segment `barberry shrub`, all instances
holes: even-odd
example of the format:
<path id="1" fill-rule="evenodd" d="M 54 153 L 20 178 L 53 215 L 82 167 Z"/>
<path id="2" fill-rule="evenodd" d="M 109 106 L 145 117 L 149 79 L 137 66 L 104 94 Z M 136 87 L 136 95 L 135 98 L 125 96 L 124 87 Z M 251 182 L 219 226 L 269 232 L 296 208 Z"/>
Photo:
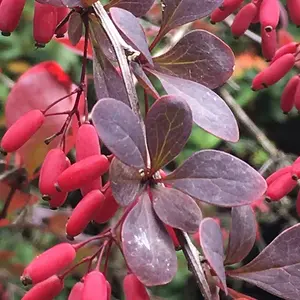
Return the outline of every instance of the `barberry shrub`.
<path id="1" fill-rule="evenodd" d="M 24 269 L 21 280 L 24 285 L 34 285 L 22 299 L 53 299 L 63 290 L 65 278 L 81 265 L 86 264 L 85 273 L 70 291 L 69 299 L 108 300 L 114 292 L 109 280 L 108 267 L 111 257 L 111 247 L 118 246 L 128 270 L 122 280 L 126 300 L 150 299 L 151 291 L 147 288 L 170 283 L 176 275 L 178 266 L 176 251 L 182 251 L 196 280 L 204 299 L 218 299 L 221 292 L 235 299 L 254 299 L 226 286 L 228 278 L 246 281 L 284 299 L 299 299 L 300 230 L 299 223 L 285 230 L 279 236 L 251 261 L 244 265 L 243 261 L 251 251 L 258 236 L 256 219 L 252 206 L 264 196 L 270 201 L 279 201 L 297 186 L 300 174 L 300 164 L 298 159 L 291 165 L 278 170 L 265 180 L 260 173 L 239 158 L 220 150 L 204 150 L 195 152 L 173 171 L 164 173 L 163 169 L 179 155 L 188 141 L 194 125 L 227 142 L 238 142 L 239 130 L 235 117 L 223 99 L 213 90 L 223 85 L 232 75 L 234 68 L 234 56 L 232 51 L 220 38 L 205 30 L 191 30 L 162 54 L 153 56 L 154 49 L 173 29 L 210 15 L 213 23 L 222 21 L 233 12 L 238 11 L 231 28 L 234 36 L 239 37 L 254 23 L 261 23 L 262 53 L 271 64 L 253 79 L 252 90 L 260 90 L 276 83 L 297 64 L 298 43 L 292 42 L 278 49 L 276 45 L 276 31 L 280 18 L 280 6 L 277 0 L 253 0 L 240 9 L 243 0 L 186 1 L 162 0 L 160 26 L 150 46 L 139 18 L 144 16 L 154 4 L 154 0 L 100 2 L 95 0 L 37 0 L 34 5 L 33 36 L 37 47 L 43 48 L 55 36 L 60 39 L 67 33 L 64 43 L 80 52 L 83 57 L 80 81 L 76 86 L 58 64 L 52 61 L 40 63 L 24 73 L 14 85 L 8 97 L 5 110 L 7 130 L 1 141 L 1 153 L 21 157 L 11 176 L 2 177 L 11 188 L 1 215 L 5 219 L 14 192 L 37 183 L 26 181 L 24 167 L 31 170 L 31 179 L 39 178 L 38 189 L 52 210 L 64 205 L 71 193 L 80 189 L 82 198 L 70 215 L 65 228 L 67 237 L 75 242 L 58 244 L 38 256 Z M 0 29 L 3 35 L 9 35 L 18 25 L 25 2 L 2 0 L 0 4 Z M 300 77 L 294 76 L 282 93 L 281 108 L 286 114 L 295 106 L 299 109 Z M 224 242 L 224 234 L 217 219 L 209 217 L 203 208 L 208 205 L 231 209 L 231 225 L 227 246 Z M 87 94 L 87 64 L 91 57 L 93 61 L 93 79 L 98 102 L 91 104 Z M 98 234 L 90 238 L 82 234 L 90 222 L 110 224 Z M 299 26 L 299 0 L 290 0 L 287 5 L 292 21 Z M 33 151 L 43 157 L 43 163 L 27 167 L 27 162 Z M 78 253 L 89 244 L 94 244 L 95 252 L 82 258 Z M 201 249 L 201 255 L 191 242 L 189 234 L 193 234 Z M 135 83 L 143 89 L 144 97 L 137 96 Z M 153 81 L 159 81 L 165 93 L 160 93 Z M 25 97 L 31 99 L 26 106 L 22 101 Z M 105 145 L 105 151 L 101 152 L 101 145 Z M 84 241 L 76 240 L 83 235 Z M 44 151 L 35 151 L 42 146 Z M 154 101 L 150 106 L 150 96 Z"/>

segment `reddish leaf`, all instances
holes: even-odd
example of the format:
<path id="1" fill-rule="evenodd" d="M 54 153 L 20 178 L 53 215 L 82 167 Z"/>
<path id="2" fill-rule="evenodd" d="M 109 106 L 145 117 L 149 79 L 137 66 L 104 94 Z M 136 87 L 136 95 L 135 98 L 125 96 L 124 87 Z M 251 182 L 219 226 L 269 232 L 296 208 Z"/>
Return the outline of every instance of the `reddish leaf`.
<path id="1" fill-rule="evenodd" d="M 195 153 L 189 158 L 177 169 L 163 180 L 173 185 L 173 187 L 182 191 L 199 200 L 212 204 L 226 207 L 246 205 L 251 203 L 264 194 L 266 187 L 266 182 L 260 174 L 247 164 L 241 160 L 227 153 L 215 150 L 203 150 Z"/>
<path id="2" fill-rule="evenodd" d="M 148 48 L 148 45 L 145 34 L 141 25 L 138 20 L 133 14 L 126 10 L 119 8 L 110 8 L 110 13 L 113 21 L 117 27 L 122 33 L 124 35 L 125 39 L 129 41 L 133 48 L 141 52 L 141 53 L 147 61 L 149 63 L 153 66 L 153 62 L 151 54 Z"/>
<path id="3" fill-rule="evenodd" d="M 206 218 L 201 222 L 199 231 L 200 239 L 201 246 L 205 257 L 209 263 L 211 267 L 215 272 L 222 284 L 225 292 L 227 294 L 226 278 L 224 265 L 223 264 L 224 258 L 224 254 L 222 233 L 219 225 L 214 219 L 210 218 Z"/>
<path id="4" fill-rule="evenodd" d="M 222 139 L 233 142 L 237 142 L 239 138 L 239 132 L 236 120 L 233 114 L 223 99 L 221 98 L 215 93 L 206 87 L 193 81 L 183 79 L 163 74 L 154 70 L 146 69 L 151 73 L 157 77 L 161 82 L 168 94 L 172 94 L 183 97 L 189 105 L 192 111 L 194 122 L 200 127 L 212 134 Z"/>
<path id="5" fill-rule="evenodd" d="M 125 258 L 130 269 L 144 285 L 149 286 L 162 285 L 170 282 L 175 275 L 177 270 L 177 259 L 172 240 L 161 222 L 156 216 L 153 210 L 151 202 L 148 195 L 145 192 L 140 198 L 138 202 L 132 210 L 130 211 L 125 220 L 122 229 L 122 241 Z"/>
<path id="6" fill-rule="evenodd" d="M 213 34 L 203 30 L 194 30 L 185 35 L 173 48 L 166 53 L 158 57 L 154 58 L 155 68 L 156 70 L 166 74 L 197 82 L 213 89 L 218 87 L 225 83 L 229 79 L 233 72 L 234 66 L 234 56 L 231 49 L 221 40 Z"/>
<path id="7" fill-rule="evenodd" d="M 226 258 L 224 263 L 228 265 L 237 263 L 243 260 L 248 254 L 252 248 L 255 242 L 257 229 L 255 215 L 253 209 L 249 206 L 243 206 L 239 207 L 233 207 L 231 212 L 232 220 L 230 233 L 229 238 L 229 242 L 227 250 Z"/>
<path id="8" fill-rule="evenodd" d="M 232 277 L 247 281 L 281 298 L 294 300 L 300 298 L 300 290 L 299 286 L 300 276 L 299 270 L 300 266 L 300 224 L 297 224 L 286 230 L 276 237 L 274 241 L 265 248 L 256 258 L 246 265 L 238 269 L 226 272 Z"/>
<path id="9" fill-rule="evenodd" d="M 155 0 L 112 0 L 106 7 L 107 9 L 111 7 L 119 7 L 127 10 L 134 14 L 136 17 L 140 17 L 144 15 L 149 11 Z"/>
<path id="10" fill-rule="evenodd" d="M 110 178 L 113 195 L 118 203 L 122 206 L 126 206 L 132 203 L 136 198 L 142 189 L 141 180 L 142 177 L 137 169 L 130 167 L 124 164 L 120 161 L 118 159 L 114 158 L 111 164 L 110 169 Z"/>
<path id="11" fill-rule="evenodd" d="M 185 100 L 172 95 L 170 96 L 163 96 L 154 103 L 147 115 L 145 121 L 147 141 L 151 159 L 151 168 L 153 172 L 158 170 L 176 157 L 183 148 L 187 141 L 191 132 L 192 126 L 192 114 L 190 109 Z"/>
<path id="12" fill-rule="evenodd" d="M 153 207 L 156 213 L 161 220 L 166 224 L 173 227 L 189 232 L 195 232 L 198 230 L 202 216 L 201 210 L 192 198 L 185 194 L 179 191 L 174 189 L 157 186 L 151 190 L 152 195 Z"/>
<path id="13" fill-rule="evenodd" d="M 92 111 L 92 119 L 100 138 L 113 154 L 124 163 L 135 168 L 140 169 L 144 168 L 146 163 L 146 149 L 142 127 L 138 118 L 127 105 L 117 100 L 109 98 L 105 98 L 97 102 Z"/>

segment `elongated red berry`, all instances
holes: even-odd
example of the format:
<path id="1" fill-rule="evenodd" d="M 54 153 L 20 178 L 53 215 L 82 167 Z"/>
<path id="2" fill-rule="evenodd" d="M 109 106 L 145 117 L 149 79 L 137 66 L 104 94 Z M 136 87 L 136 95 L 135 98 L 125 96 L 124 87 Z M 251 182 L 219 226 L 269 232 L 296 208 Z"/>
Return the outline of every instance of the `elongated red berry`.
<path id="1" fill-rule="evenodd" d="M 293 54 L 296 53 L 297 49 L 299 44 L 295 42 L 291 42 L 281 47 L 276 51 L 271 63 L 272 63 L 276 60 L 284 55 L 289 53 Z"/>
<path id="2" fill-rule="evenodd" d="M 295 103 L 294 103 L 297 110 L 300 111 L 300 84 L 298 84 L 296 89 L 294 97 L 295 97 Z"/>
<path id="3" fill-rule="evenodd" d="M 22 300 L 52 300 L 57 296 L 58 296 L 63 289 L 64 288 L 64 284 L 62 280 L 56 275 L 54 275 L 49 278 L 43 281 L 32 287 L 32 289 L 26 293 Z"/>
<path id="4" fill-rule="evenodd" d="M 256 5 L 257 7 L 257 12 L 253 20 L 252 21 L 253 24 L 259 23 L 260 8 L 262 1 L 263 0 L 252 0 L 252 3 Z"/>
<path id="5" fill-rule="evenodd" d="M 80 126 L 77 133 L 76 142 L 75 149 L 76 147 L 76 160 L 79 161 L 93 155 L 101 155 L 101 150 L 98 135 L 94 126 L 86 123 Z M 83 196 L 84 196 L 91 191 L 95 189 L 99 189 L 100 190 L 102 186 L 102 182 L 101 178 L 97 178 L 97 179 L 89 182 L 81 188 L 81 192 Z"/>
<path id="6" fill-rule="evenodd" d="M 1 148 L 3 152 L 13 152 L 17 150 L 21 147 L 36 133 L 39 128 L 43 125 L 45 118 L 44 114 L 39 110 L 31 110 L 17 120 L 7 131 L 3 137 L 1 141 Z"/>
<path id="7" fill-rule="evenodd" d="M 300 26 L 300 0 L 287 0 L 286 2 L 289 14 L 290 17 L 292 21 L 295 25 Z"/>
<path id="8" fill-rule="evenodd" d="M 261 71 L 261 72 L 257 74 L 254 78 L 252 82 L 252 87 L 251 85 L 252 90 L 256 91 L 259 90 L 263 89 L 267 87 L 264 82 L 264 71 Z"/>
<path id="9" fill-rule="evenodd" d="M 232 34 L 236 37 L 243 35 L 250 25 L 257 13 L 258 9 L 256 5 L 252 3 L 249 3 L 246 5 L 237 13 L 231 26 L 231 30 Z"/>
<path id="10" fill-rule="evenodd" d="M 76 251 L 73 246 L 68 243 L 61 243 L 49 249 L 38 256 L 26 267 L 21 277 L 21 280 L 24 285 L 31 284 L 36 284 L 44 280 L 45 280 L 51 276 L 56 274 L 68 266 L 74 260 L 76 255 Z"/>
<path id="11" fill-rule="evenodd" d="M 63 150 L 56 148 L 58 149 L 53 149 L 49 151 L 45 158 L 41 168 L 39 180 L 39 188 L 42 195 L 55 195 L 57 192 L 54 185 L 56 183 L 58 176 L 70 166 L 70 162 Z"/>
<path id="12" fill-rule="evenodd" d="M 102 205 L 101 209 L 97 210 L 93 218 L 94 221 L 99 224 L 108 222 L 115 214 L 117 211 L 119 207 L 119 206 L 114 197 L 112 194 L 112 191 L 110 187 L 104 192 L 104 194 L 105 198 Z"/>
<path id="13" fill-rule="evenodd" d="M 83 292 L 84 284 L 81 282 L 77 282 L 73 287 L 70 294 L 68 298 L 68 300 L 83 300 L 82 296 Z"/>
<path id="14" fill-rule="evenodd" d="M 216 8 L 218 9 L 215 9 L 212 13 L 210 17 L 210 22 L 213 24 L 220 22 L 224 20 L 231 14 L 230 10 L 221 10 L 220 8 Z"/>
<path id="15" fill-rule="evenodd" d="M 260 6 L 260 22 L 263 30 L 270 32 L 273 30 L 275 30 L 279 22 L 280 12 L 280 8 L 278 0 L 263 0 Z"/>
<path id="16" fill-rule="evenodd" d="M 296 211 L 299 217 L 300 215 L 300 191 L 298 191 L 296 202 Z"/>
<path id="17" fill-rule="evenodd" d="M 261 34 L 262 42 L 261 47 L 262 45 L 262 51 L 263 55 L 267 61 L 271 61 L 275 54 L 277 47 L 277 35 L 275 30 L 274 30 L 270 32 L 266 32 L 265 30 L 261 30 Z"/>
<path id="18" fill-rule="evenodd" d="M 107 281 L 106 280 L 107 288 L 107 300 L 111 300 L 111 286 L 109 282 Z"/>
<path id="19" fill-rule="evenodd" d="M 292 177 L 290 173 L 285 173 L 287 174 L 284 174 L 269 185 L 266 192 L 266 197 L 272 201 L 278 201 L 285 196 L 290 192 L 296 187 L 297 183 Z"/>
<path id="20" fill-rule="evenodd" d="M 300 83 L 300 79 L 298 75 L 294 75 L 289 81 L 285 87 L 281 96 L 280 106 L 283 112 L 286 113 L 290 112 L 292 109 L 295 103 L 295 96 L 297 88 L 297 87 Z"/>
<path id="21" fill-rule="evenodd" d="M 19 23 L 19 22 L 26 0 L 2 0 L 1 4 L 0 5 L 0 30 L 2 33 L 2 35 L 8 35 L 15 30 Z"/>
<path id="22" fill-rule="evenodd" d="M 83 296 L 82 299 L 87 300 L 97 300 L 101 299 L 106 300 L 107 298 L 107 285 L 105 276 L 100 272 L 98 271 L 92 271 L 86 275 L 84 282 Z"/>
<path id="23" fill-rule="evenodd" d="M 124 279 L 123 283 L 123 287 L 126 300 L 149 300 L 150 298 L 145 287 L 138 279 L 134 274 L 127 274 Z"/>
<path id="24" fill-rule="evenodd" d="M 94 190 L 87 194 L 78 204 L 73 211 L 66 225 L 66 231 L 68 238 L 72 238 L 80 234 L 86 227 L 90 221 L 92 221 L 96 211 L 101 209 L 105 196 L 98 190 Z"/>
<path id="25" fill-rule="evenodd" d="M 95 180 L 101 176 L 108 171 L 109 166 L 109 162 L 106 156 L 102 155 L 95 155 L 86 158 L 72 165 L 67 169 L 58 177 L 56 187 L 58 191 L 68 192 L 69 191 L 75 190 L 80 188 L 89 182 Z"/>
<path id="26" fill-rule="evenodd" d="M 221 10 L 232 9 L 236 10 L 243 2 L 245 0 L 224 0 L 221 6 L 220 7 Z"/>
<path id="27" fill-rule="evenodd" d="M 56 192 L 56 193 L 51 195 L 51 200 L 50 198 L 49 205 L 50 209 L 57 209 L 57 208 L 62 206 L 65 202 L 67 198 L 68 194 L 67 192 Z"/>
<path id="28" fill-rule="evenodd" d="M 283 175 L 287 174 L 288 172 L 291 176 L 292 175 L 291 170 L 292 170 L 292 166 L 288 166 L 281 168 L 277 170 L 272 174 L 268 177 L 267 176 L 266 181 L 268 186 Z"/>
<path id="29" fill-rule="evenodd" d="M 65 20 L 69 13 L 69 9 L 66 7 L 57 7 L 57 21 L 55 33 L 57 38 L 63 38 L 68 29 L 68 22 L 63 23 L 65 24 L 60 25 L 61 22 Z M 57 27 L 58 26 L 60 27 Z"/>
<path id="30" fill-rule="evenodd" d="M 291 173 L 292 175 L 294 180 L 298 180 L 300 177 L 300 162 L 299 158 L 292 164 L 291 169 Z"/>
<path id="31" fill-rule="evenodd" d="M 281 57 L 277 59 L 274 63 L 264 70 L 264 74 L 263 78 L 264 82 L 267 86 L 273 85 L 274 84 L 284 77 L 293 67 L 295 63 L 295 56 L 292 54 L 286 54 Z"/>

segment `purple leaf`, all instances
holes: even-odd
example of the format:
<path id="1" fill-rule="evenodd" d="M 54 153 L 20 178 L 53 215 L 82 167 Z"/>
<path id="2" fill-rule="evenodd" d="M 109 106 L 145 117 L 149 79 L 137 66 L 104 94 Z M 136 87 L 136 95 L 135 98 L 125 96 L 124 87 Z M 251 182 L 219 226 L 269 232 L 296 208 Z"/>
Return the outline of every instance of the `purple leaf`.
<path id="1" fill-rule="evenodd" d="M 146 117 L 145 121 L 147 141 L 149 151 L 151 159 L 151 167 L 152 171 L 158 170 L 176 157 L 183 148 L 187 141 L 191 132 L 192 126 L 192 113 L 186 101 L 178 97 L 171 95 L 173 96 L 164 96 L 159 99 L 153 104 Z"/>
<path id="2" fill-rule="evenodd" d="M 213 135 L 230 142 L 237 142 L 239 138 L 239 132 L 236 120 L 233 114 L 223 99 L 221 98 L 215 93 L 206 87 L 193 81 L 183 79 L 163 74 L 154 70 L 146 69 L 151 73 L 157 77 L 161 82 L 164 88 L 168 94 L 172 94 L 183 97 L 189 105 L 192 111 L 194 121 L 197 125 Z"/>
<path id="3" fill-rule="evenodd" d="M 144 193 L 140 198 L 138 202 L 135 206 L 129 213 L 124 222 L 122 228 L 122 240 L 124 253 L 127 264 L 132 271 L 144 285 L 149 286 L 161 285 L 169 283 L 177 272 L 177 259 L 173 243 L 170 237 L 162 223 L 156 216 L 149 198 L 148 194 Z"/>
<path id="4" fill-rule="evenodd" d="M 213 150 L 206 150 L 195 153 L 189 158 L 178 168 L 164 179 L 168 184 L 172 184 L 174 188 L 178 189 L 192 197 L 208 203 L 220 206 L 228 207 L 245 205 L 249 204 L 263 195 L 266 189 L 266 183 L 263 177 L 255 170 L 250 166 L 241 160 L 231 155 L 221 151 Z"/>
<path id="5" fill-rule="evenodd" d="M 138 118 L 127 105 L 120 101 L 110 98 L 106 98 L 98 101 L 95 105 L 91 113 L 93 122 L 100 137 L 103 142 L 112 153 L 124 163 L 135 168 L 140 169 L 144 169 L 147 155 L 143 132 L 140 122 Z"/>
<path id="6" fill-rule="evenodd" d="M 80 40 L 82 36 L 83 32 L 83 24 L 80 13 L 77 12 L 73 12 L 70 17 L 68 27 L 68 36 L 70 41 L 73 46 L 76 46 Z"/>
<path id="7" fill-rule="evenodd" d="M 220 6 L 223 1 L 221 0 L 175 0 L 177 1 L 171 0 L 163 0 L 163 17 L 161 26 L 161 30 L 164 34 L 174 28 L 207 16 L 215 9 Z"/>
<path id="8" fill-rule="evenodd" d="M 110 166 L 110 171 L 109 173 L 112 191 L 113 195 L 118 203 L 122 206 L 128 206 L 136 199 L 137 195 L 141 192 L 142 188 L 141 180 L 141 176 L 138 170 L 132 167 L 130 167 L 124 164 L 118 159 L 114 158 Z"/>
<path id="9" fill-rule="evenodd" d="M 196 232 L 198 229 L 202 218 L 202 214 L 200 209 L 193 199 L 187 195 L 175 189 L 158 186 L 154 187 L 156 188 L 151 189 L 153 205 L 155 211 L 159 218 L 166 224 L 173 227 L 189 232 Z"/>
<path id="10" fill-rule="evenodd" d="M 242 206 L 240 207 L 233 207 L 231 212 L 232 220 L 229 238 L 229 245 L 228 243 L 226 258 L 224 264 L 228 265 L 237 263 L 243 260 L 248 254 L 252 248 L 255 242 L 257 229 L 255 215 L 251 207 L 252 206 Z"/>
<path id="11" fill-rule="evenodd" d="M 194 30 L 185 35 L 173 48 L 166 53 L 158 57 L 154 58 L 155 68 L 156 70 L 169 75 L 197 82 L 206 86 L 212 89 L 219 87 L 227 81 L 233 73 L 234 67 L 234 56 L 232 50 L 224 42 L 214 35 L 204 30 Z"/>
<path id="12" fill-rule="evenodd" d="M 63 6 L 72 7 L 82 7 L 82 5 L 81 0 L 36 0 L 36 2 L 38 2 L 42 4 L 47 4 L 59 7 Z"/>
<path id="13" fill-rule="evenodd" d="M 107 9 L 112 7 L 114 6 L 122 8 L 127 10 L 134 14 L 136 17 L 140 17 L 144 15 L 149 11 L 153 4 L 155 0 L 112 0 L 106 7 Z"/>
<path id="14" fill-rule="evenodd" d="M 136 17 L 130 12 L 124 9 L 114 7 L 110 9 L 111 18 L 117 27 L 122 33 L 125 39 L 130 42 L 131 46 L 141 52 L 144 58 L 149 64 L 153 65 L 152 57 L 149 50 L 148 45 L 145 34 L 141 25 Z"/>
<path id="15" fill-rule="evenodd" d="M 253 284 L 271 293 L 284 299 L 292 299 L 290 300 L 300 299 L 300 274 L 299 270 L 300 266 L 300 224 L 297 224 L 283 232 L 270 244 L 253 260 L 245 266 L 235 270 L 226 272 L 232 277 L 244 280 Z"/>
<path id="16" fill-rule="evenodd" d="M 147 93 L 147 94 L 151 95 L 154 99 L 158 99 L 160 97 L 157 91 L 145 73 L 143 69 L 139 64 L 135 62 L 131 62 L 131 67 L 132 71 L 136 77 L 140 85 L 144 88 Z"/>
<path id="17" fill-rule="evenodd" d="M 222 233 L 219 225 L 214 219 L 210 218 L 206 218 L 201 222 L 199 231 L 201 247 L 204 255 L 211 267 L 214 271 L 220 280 L 223 286 L 225 292 L 227 295 L 227 290 L 225 270 L 223 263 L 224 259 L 224 254 Z"/>

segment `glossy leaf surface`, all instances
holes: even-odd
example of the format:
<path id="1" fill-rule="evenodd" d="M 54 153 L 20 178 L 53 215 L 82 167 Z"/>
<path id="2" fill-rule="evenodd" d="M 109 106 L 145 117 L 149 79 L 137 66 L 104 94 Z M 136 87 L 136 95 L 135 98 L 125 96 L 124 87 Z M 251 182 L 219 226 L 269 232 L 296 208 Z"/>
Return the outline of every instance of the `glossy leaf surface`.
<path id="1" fill-rule="evenodd" d="M 149 11 L 153 4 L 155 0 L 112 0 L 107 6 L 107 8 L 113 7 L 113 6 L 122 8 L 127 10 L 134 14 L 137 17 L 143 16 L 144 15 Z"/>
<path id="2" fill-rule="evenodd" d="M 191 196 L 202 201 L 212 204 L 226 207 L 247 205 L 259 198 L 266 191 L 266 182 L 260 174 L 250 166 L 241 160 L 231 155 L 221 151 L 213 150 L 203 150 L 195 153 L 189 158 L 178 168 L 164 179 L 167 183 L 171 183 L 174 187 Z"/>
<path id="3" fill-rule="evenodd" d="M 226 279 L 225 270 L 223 263 L 224 259 L 224 254 L 222 233 L 219 225 L 214 219 L 210 218 L 206 218 L 201 222 L 199 231 L 200 237 L 200 241 L 203 252 L 205 257 L 208 261 L 210 266 L 215 272 L 222 283 L 225 291 L 227 293 Z"/>
<path id="4" fill-rule="evenodd" d="M 162 23 L 161 27 L 163 32 L 166 33 L 174 28 L 207 16 L 215 9 L 221 5 L 222 0 L 196 0 L 198 1 L 190 0 L 163 0 L 162 2 L 164 6 Z"/>
<path id="5" fill-rule="evenodd" d="M 201 210 L 193 199 L 187 195 L 175 189 L 158 186 L 151 190 L 153 199 L 153 207 L 156 213 L 161 220 L 166 224 L 173 227 L 189 232 L 195 232 L 198 230 L 202 216 Z"/>
<path id="6" fill-rule="evenodd" d="M 200 84 L 193 81 L 183 79 L 176 77 L 163 74 L 154 70 L 148 70 L 152 73 L 160 80 L 164 88 L 168 94 L 172 94 L 183 97 L 187 101 L 192 111 L 194 122 L 200 127 L 210 133 L 222 139 L 232 142 L 237 142 L 239 138 L 239 129 L 235 117 L 223 99 L 211 90 L 203 85 Z"/>
<path id="7" fill-rule="evenodd" d="M 183 148 L 187 141 L 191 132 L 192 126 L 192 113 L 188 105 L 185 100 L 172 95 L 173 96 L 164 96 L 159 99 L 153 104 L 146 117 L 145 121 L 147 141 L 151 159 L 151 170 L 158 170 L 176 157 Z"/>
<path id="8" fill-rule="evenodd" d="M 95 105 L 91 113 L 93 122 L 101 139 L 111 152 L 124 163 L 135 168 L 140 169 L 144 168 L 146 160 L 146 148 L 142 128 L 138 118 L 127 105 L 120 101 L 110 98 L 106 98 L 98 101 Z"/>
<path id="9" fill-rule="evenodd" d="M 142 188 L 141 181 L 141 176 L 136 168 L 130 167 L 124 164 L 118 159 L 114 158 L 110 166 L 110 173 L 109 171 L 110 176 L 111 186 L 113 195 L 118 203 L 122 206 L 126 206 L 130 204 L 135 200 L 137 195 L 138 195 Z"/>
<path id="10" fill-rule="evenodd" d="M 228 271 L 228 274 L 233 277 L 244 280 L 257 286 L 275 295 L 284 299 L 300 299 L 300 287 L 299 289 L 300 275 L 299 271 L 300 265 L 300 224 L 297 224 L 286 230 L 276 237 L 274 241 L 270 244 L 253 260 L 245 266 L 233 271 Z"/>
<path id="11" fill-rule="evenodd" d="M 82 4 L 81 0 L 35 0 L 38 2 L 44 4 L 48 4 L 59 7 L 61 6 L 74 7 L 81 7 L 82 5 Z"/>
<path id="12" fill-rule="evenodd" d="M 243 260 L 248 254 L 252 248 L 255 242 L 257 226 L 254 212 L 251 206 L 242 206 L 240 207 L 233 207 L 231 213 L 232 220 L 229 238 L 229 242 L 226 255 L 225 264 L 234 264 L 239 262 Z"/>
<path id="13" fill-rule="evenodd" d="M 147 61 L 149 63 L 153 66 L 153 62 L 151 54 L 148 48 L 148 45 L 145 34 L 141 25 L 136 17 L 130 12 L 124 9 L 115 7 L 110 9 L 110 14 L 113 21 L 117 27 L 122 33 L 124 35 L 125 39 L 129 41 L 133 48 L 141 52 L 141 53 Z"/>
<path id="14" fill-rule="evenodd" d="M 124 254 L 128 265 L 132 271 L 144 285 L 148 286 L 161 285 L 170 282 L 176 273 L 177 269 L 177 259 L 172 240 L 161 222 L 156 216 L 153 210 L 151 202 L 148 195 L 145 192 L 140 198 L 138 202 L 135 206 L 129 213 L 124 222 L 122 229 L 122 238 Z"/>
<path id="15" fill-rule="evenodd" d="M 155 68 L 156 70 L 169 75 L 197 82 L 206 86 L 212 89 L 219 87 L 227 81 L 233 73 L 234 67 L 234 56 L 231 49 L 221 40 L 213 34 L 203 30 L 194 30 L 185 35 L 174 47 L 161 56 L 154 58 Z"/>

